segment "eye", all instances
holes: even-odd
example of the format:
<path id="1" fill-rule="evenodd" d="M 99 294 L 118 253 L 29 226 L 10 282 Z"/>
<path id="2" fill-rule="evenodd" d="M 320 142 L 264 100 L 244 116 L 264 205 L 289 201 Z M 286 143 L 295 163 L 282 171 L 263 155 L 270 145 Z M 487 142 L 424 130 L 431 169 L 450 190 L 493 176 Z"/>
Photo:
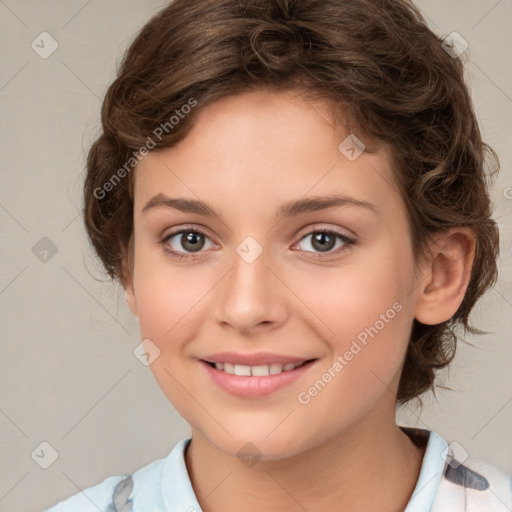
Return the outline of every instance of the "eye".
<path id="1" fill-rule="evenodd" d="M 200 229 L 196 228 L 183 228 L 166 235 L 161 242 L 164 248 L 171 256 L 179 259 L 188 258 L 194 258 L 196 253 L 200 253 L 205 246 L 205 241 L 209 239 L 206 233 Z M 307 245 L 313 248 L 313 251 L 305 249 L 305 252 L 313 252 L 318 251 L 318 254 L 313 257 L 317 258 L 322 258 L 321 253 L 336 254 L 348 249 L 348 246 L 352 245 L 356 242 L 342 233 L 334 230 L 324 229 L 318 229 L 309 233 L 301 238 L 300 243 L 311 237 L 311 241 Z M 181 245 L 184 251 L 178 250 L 174 247 Z M 341 241 L 341 245 L 336 246 L 337 240 Z"/>
<path id="2" fill-rule="evenodd" d="M 174 257 L 181 259 L 181 258 L 194 257 L 193 253 L 201 252 L 205 245 L 205 239 L 209 240 L 206 234 L 198 228 L 190 229 L 181 229 L 165 236 L 161 243 L 166 251 L 167 251 Z M 181 245 L 186 250 L 184 251 L 176 250 L 173 246 Z"/>
<path id="3" fill-rule="evenodd" d="M 355 241 L 344 234 L 334 230 L 321 229 L 310 232 L 301 239 L 302 242 L 310 237 L 312 237 L 310 242 L 305 245 L 313 248 L 313 251 L 306 250 L 306 252 L 313 252 L 318 251 L 321 253 L 328 253 L 328 255 L 337 254 L 349 248 L 347 247 L 355 243 Z M 343 242 L 334 250 L 337 240 Z M 320 254 L 313 257 L 322 257 Z"/>

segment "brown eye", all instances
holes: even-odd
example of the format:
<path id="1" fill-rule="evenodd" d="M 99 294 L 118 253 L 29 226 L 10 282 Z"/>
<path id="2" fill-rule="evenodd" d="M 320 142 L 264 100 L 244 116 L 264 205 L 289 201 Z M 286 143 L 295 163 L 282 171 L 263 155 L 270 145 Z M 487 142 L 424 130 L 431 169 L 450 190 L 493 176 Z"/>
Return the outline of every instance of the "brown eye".
<path id="1" fill-rule="evenodd" d="M 205 243 L 203 235 L 195 232 L 183 232 L 179 240 L 183 247 L 188 251 L 195 252 L 200 250 L 204 247 Z"/>
<path id="2" fill-rule="evenodd" d="M 348 246 L 354 244 L 354 241 L 345 235 L 336 231 L 328 230 L 317 230 L 319 231 L 314 231 L 308 234 L 301 239 L 301 242 L 311 237 L 311 240 L 308 245 L 314 249 L 311 251 L 303 248 L 306 252 L 315 252 L 332 254 L 336 254 L 344 250 Z M 342 241 L 341 245 L 338 245 L 337 250 L 333 250 L 336 246 L 337 240 Z"/>
<path id="3" fill-rule="evenodd" d="M 205 246 L 207 240 L 209 240 L 206 234 L 197 229 L 181 229 L 181 230 L 171 233 L 162 240 L 164 247 L 168 252 L 180 258 L 187 257 L 187 253 L 192 255 L 201 251 Z"/>

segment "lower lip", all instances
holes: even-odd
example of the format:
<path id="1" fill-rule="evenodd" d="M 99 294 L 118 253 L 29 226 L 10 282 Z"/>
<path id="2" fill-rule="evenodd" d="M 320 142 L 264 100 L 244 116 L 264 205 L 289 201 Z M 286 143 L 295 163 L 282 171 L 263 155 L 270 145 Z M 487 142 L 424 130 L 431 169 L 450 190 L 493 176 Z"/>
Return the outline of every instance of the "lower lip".
<path id="1" fill-rule="evenodd" d="M 246 398 L 257 398 L 267 396 L 291 384 L 296 381 L 307 372 L 317 360 L 313 360 L 293 370 L 282 372 L 277 374 L 259 377 L 233 375 L 217 369 L 203 361 L 199 361 L 211 378 L 221 389 L 235 395 Z"/>

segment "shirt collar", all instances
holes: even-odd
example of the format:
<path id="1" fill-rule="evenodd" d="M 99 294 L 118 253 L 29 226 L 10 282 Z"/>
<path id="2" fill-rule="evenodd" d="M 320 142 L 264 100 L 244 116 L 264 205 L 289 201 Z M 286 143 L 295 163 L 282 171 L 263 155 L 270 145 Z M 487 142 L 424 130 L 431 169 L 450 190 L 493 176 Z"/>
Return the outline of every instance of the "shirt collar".
<path id="1" fill-rule="evenodd" d="M 162 469 L 161 490 L 166 511 L 171 512 L 202 512 L 194 492 L 187 470 L 185 462 L 185 453 L 192 438 L 182 440 L 177 443 L 167 458 Z"/>
<path id="2" fill-rule="evenodd" d="M 434 432 L 424 429 L 400 426 L 400 429 L 410 437 L 417 436 L 427 438 L 428 440 L 425 452 L 420 470 L 420 474 L 411 498 L 404 512 L 423 512 L 430 511 L 439 489 L 445 466 L 445 458 L 448 447 L 448 442 Z"/>

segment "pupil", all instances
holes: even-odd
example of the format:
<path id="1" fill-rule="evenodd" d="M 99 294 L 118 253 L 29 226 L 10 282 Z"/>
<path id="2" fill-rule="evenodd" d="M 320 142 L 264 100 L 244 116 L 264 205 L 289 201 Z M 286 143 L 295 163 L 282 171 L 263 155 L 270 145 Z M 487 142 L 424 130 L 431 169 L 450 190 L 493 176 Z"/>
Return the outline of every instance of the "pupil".
<path id="1" fill-rule="evenodd" d="M 314 236 L 312 244 L 313 242 L 314 247 L 322 251 L 327 251 L 333 247 L 332 243 L 334 242 L 334 237 L 326 233 L 319 233 Z M 325 242 L 325 238 L 327 238 L 327 245 Z M 318 243 L 318 248 L 314 245 Z M 330 243 L 329 241 L 330 238 Z"/>
<path id="2" fill-rule="evenodd" d="M 183 247 L 184 247 L 188 250 L 197 251 L 195 250 L 200 250 L 204 244 L 198 244 L 198 240 L 202 237 L 202 235 L 195 233 L 190 232 L 186 234 L 185 239 L 185 243 L 183 243 Z M 186 246 L 190 244 L 189 248 Z"/>

